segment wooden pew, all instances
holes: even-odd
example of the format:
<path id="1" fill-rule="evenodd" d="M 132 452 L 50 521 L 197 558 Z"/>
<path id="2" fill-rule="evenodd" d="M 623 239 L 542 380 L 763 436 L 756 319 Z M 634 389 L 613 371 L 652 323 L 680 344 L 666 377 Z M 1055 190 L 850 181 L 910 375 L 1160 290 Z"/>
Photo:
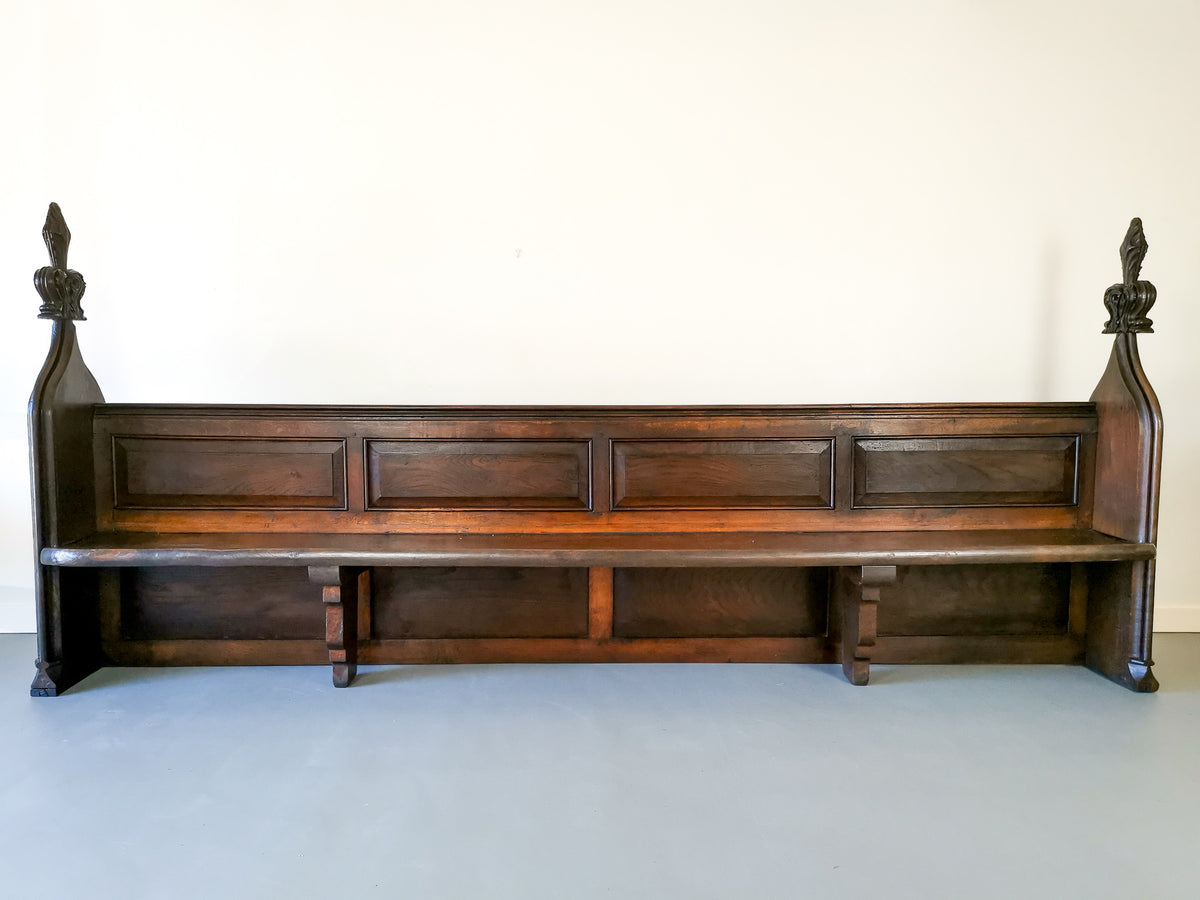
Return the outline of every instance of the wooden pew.
<path id="1" fill-rule="evenodd" d="M 1149 332 L 1154 287 L 1138 277 L 1147 243 L 1135 219 L 1122 246 L 1123 280 L 1104 295 L 1114 344 L 1108 368 L 1089 402 L 736 407 L 397 407 L 124 405 L 107 403 L 81 357 L 76 334 L 85 282 L 66 266 L 70 232 L 52 203 L 44 231 L 52 262 L 34 276 L 52 332 L 51 348 L 30 402 L 39 635 L 34 696 L 54 696 L 104 665 L 331 664 L 336 686 L 350 685 L 358 663 L 709 661 L 840 663 L 853 684 L 866 684 L 871 663 L 1082 663 L 1135 691 L 1156 690 L 1150 653 L 1162 414 L 1137 358 L 1137 333 Z"/>

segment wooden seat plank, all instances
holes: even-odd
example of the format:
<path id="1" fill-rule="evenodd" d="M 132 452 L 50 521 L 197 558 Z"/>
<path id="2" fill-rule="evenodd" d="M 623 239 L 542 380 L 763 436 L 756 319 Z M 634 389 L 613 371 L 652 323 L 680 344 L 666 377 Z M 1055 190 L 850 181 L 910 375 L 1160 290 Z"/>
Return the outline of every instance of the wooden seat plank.
<path id="1" fill-rule="evenodd" d="M 52 566 L 449 566 L 852 566 L 1125 561 L 1153 559 L 1154 544 L 1122 541 L 1090 530 L 1010 530 L 1006 531 L 953 531 L 778 533 L 750 532 L 736 533 L 390 534 L 230 533 L 196 534 L 101 533 L 65 546 L 44 548 L 41 563 Z"/>

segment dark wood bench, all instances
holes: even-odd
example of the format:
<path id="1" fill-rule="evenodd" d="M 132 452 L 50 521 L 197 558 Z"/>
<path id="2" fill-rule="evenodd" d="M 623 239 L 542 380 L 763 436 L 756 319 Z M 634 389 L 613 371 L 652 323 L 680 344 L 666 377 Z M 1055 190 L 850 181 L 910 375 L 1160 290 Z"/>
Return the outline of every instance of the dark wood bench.
<path id="1" fill-rule="evenodd" d="M 103 665 L 332 664 L 334 684 L 348 686 L 361 663 L 632 661 L 840 662 L 854 684 L 867 683 L 870 663 L 1002 662 L 1084 664 L 1134 690 L 1154 691 L 1150 646 L 1161 435 L 1161 412 L 1138 359 L 1136 334 L 1149 331 L 1154 288 L 1138 276 L 1147 244 L 1135 219 L 1121 248 L 1124 279 L 1105 294 L 1114 346 L 1108 368 L 1088 403 L 866 405 L 773 407 L 396 407 L 108 405 L 78 352 L 75 321 L 82 319 L 83 278 L 67 268 L 68 230 L 53 204 L 44 231 L 52 262 L 34 277 L 53 328 L 50 352 L 30 401 L 39 635 L 34 695 L 52 697 Z"/>

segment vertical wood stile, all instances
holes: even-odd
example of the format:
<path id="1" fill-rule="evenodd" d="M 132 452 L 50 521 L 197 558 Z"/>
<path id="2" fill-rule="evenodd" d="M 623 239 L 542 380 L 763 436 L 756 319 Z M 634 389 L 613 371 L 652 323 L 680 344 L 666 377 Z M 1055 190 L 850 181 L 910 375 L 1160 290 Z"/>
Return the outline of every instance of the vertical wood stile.
<path id="1" fill-rule="evenodd" d="M 1072 563 L 1070 571 L 1067 630 L 1069 635 L 1080 642 L 1081 648 L 1086 636 L 1088 591 L 1087 565 L 1080 563 Z"/>
<path id="2" fill-rule="evenodd" d="M 358 607 L 357 630 L 357 637 L 360 642 L 371 640 L 372 630 L 372 607 L 373 601 L 371 581 L 371 569 L 365 568 L 358 573 L 357 580 L 357 601 Z"/>
<path id="3" fill-rule="evenodd" d="M 607 640 L 612 638 L 613 628 L 613 569 L 609 567 L 590 567 L 589 572 L 589 638 L 596 640 Z"/>

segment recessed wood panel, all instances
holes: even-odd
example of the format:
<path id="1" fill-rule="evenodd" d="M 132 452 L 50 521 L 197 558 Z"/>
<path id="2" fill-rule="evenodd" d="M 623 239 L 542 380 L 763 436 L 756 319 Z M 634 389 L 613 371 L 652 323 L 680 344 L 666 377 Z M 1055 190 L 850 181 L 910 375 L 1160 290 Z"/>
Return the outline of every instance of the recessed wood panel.
<path id="1" fill-rule="evenodd" d="M 1009 406 L 815 407 L 732 409 L 659 408 L 609 409 L 376 409 L 352 407 L 152 407 L 101 406 L 96 409 L 97 523 L 101 531 L 171 532 L 412 533 L 487 533 L 544 532 L 798 532 L 978 529 L 1054 529 L 1090 527 L 1092 473 L 1096 451 L 1094 406 L 1030 404 Z M 182 508 L 131 507 L 114 502 L 112 452 L 113 436 L 234 440 L 345 440 L 347 470 L 345 514 L 323 508 L 279 507 L 204 510 L 191 501 Z M 1070 435 L 1080 434 L 1078 505 L 1004 505 L 853 508 L 854 440 L 944 437 Z M 557 487 L 505 500 L 503 486 L 465 492 L 461 480 L 396 490 L 377 480 L 371 497 L 366 451 L 377 442 L 417 444 L 489 444 L 562 446 L 592 445 L 589 504 L 584 502 L 584 476 Z M 701 476 L 677 478 L 673 490 L 685 492 L 676 503 L 632 478 L 617 487 L 618 508 L 612 509 L 613 477 L 637 476 L 632 458 L 624 475 L 611 469 L 613 440 L 621 444 L 701 445 L 717 451 L 742 442 L 767 452 L 751 468 L 758 486 L 715 478 L 716 487 L 704 487 Z M 764 457 L 794 441 L 817 441 L 817 459 L 834 437 L 836 480 L 831 509 L 823 476 L 817 487 L 762 485 Z M 447 465 L 433 467 L 441 479 Z M 548 503 L 538 498 L 559 491 Z"/>
<path id="2" fill-rule="evenodd" d="M 368 509 L 506 509 L 585 510 L 590 508 L 590 441 L 489 440 L 473 441 L 447 440 L 370 440 L 366 446 Z"/>
<path id="3" fill-rule="evenodd" d="M 1078 434 L 1018 437 L 995 436 L 983 437 L 878 438 L 855 440 L 853 456 L 853 490 L 855 508 L 1014 506 L 1070 506 L 1076 502 Z"/>
<path id="4" fill-rule="evenodd" d="M 378 639 L 409 638 L 586 637 L 588 633 L 588 572 L 587 568 L 419 567 L 407 568 L 380 567 L 372 570 L 372 637 Z"/>
<path id="5" fill-rule="evenodd" d="M 1065 564 L 900 567 L 896 584 L 883 588 L 878 609 L 878 627 L 880 635 L 1010 635 L 1065 634 L 1067 627 L 1069 607 L 1070 566 Z"/>
<path id="6" fill-rule="evenodd" d="M 244 509 L 345 509 L 345 446 L 342 440 L 176 438 L 113 436 L 113 467 L 114 505 L 119 509 L 237 508 Z"/>
<path id="7" fill-rule="evenodd" d="M 240 567 L 222 568 L 200 567 L 155 567 L 121 569 L 120 582 L 120 635 L 127 640 L 223 640 L 323 639 L 326 619 L 319 587 L 310 584 L 304 567 Z"/>
<path id="8" fill-rule="evenodd" d="M 612 445 L 612 504 L 614 509 L 684 509 L 829 508 L 832 504 L 832 440 L 753 439 L 749 440 L 726 440 L 614 441 Z"/>
<path id="9" fill-rule="evenodd" d="M 774 637 L 822 635 L 826 632 L 828 570 L 824 568 L 621 568 L 614 571 L 613 635 L 620 638 L 715 637 Z"/>

